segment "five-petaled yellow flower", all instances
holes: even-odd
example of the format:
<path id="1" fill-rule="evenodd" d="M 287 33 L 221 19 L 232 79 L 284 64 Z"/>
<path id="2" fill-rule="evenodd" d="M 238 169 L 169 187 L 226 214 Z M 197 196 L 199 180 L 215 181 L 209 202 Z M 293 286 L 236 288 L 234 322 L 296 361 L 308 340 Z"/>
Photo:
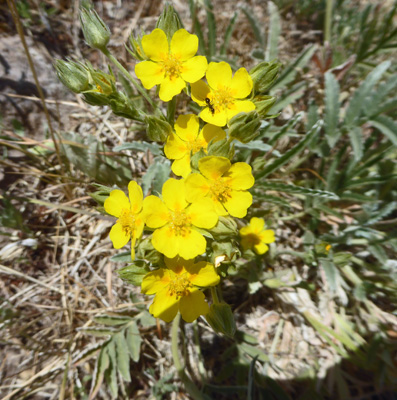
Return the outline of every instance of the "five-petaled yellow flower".
<path id="1" fill-rule="evenodd" d="M 192 98 L 196 103 L 205 108 L 201 111 L 200 116 L 205 122 L 220 126 L 224 126 L 233 117 L 241 112 L 249 112 L 255 110 L 255 104 L 248 100 L 243 100 L 251 93 L 253 86 L 252 79 L 245 68 L 241 68 L 232 76 L 232 70 L 229 64 L 222 62 L 219 63 L 211 62 L 208 67 L 206 74 L 208 85 L 203 81 L 194 82 L 191 86 L 191 94 Z"/>
<path id="2" fill-rule="evenodd" d="M 129 199 L 122 190 L 113 190 L 105 201 L 104 206 L 106 212 L 118 218 L 116 224 L 112 227 L 109 235 L 115 249 L 123 248 L 131 238 L 131 258 L 134 259 L 135 255 L 134 247 L 136 241 L 142 234 L 144 226 L 144 221 L 142 212 L 143 196 L 142 189 L 135 181 L 131 181 L 128 186 Z"/>
<path id="3" fill-rule="evenodd" d="M 218 216 L 214 210 L 212 202 L 207 198 L 199 199 L 190 204 L 186 201 L 184 180 L 178 180 L 171 178 L 164 183 L 162 190 L 162 201 L 159 197 L 151 195 L 145 198 L 143 206 L 146 224 L 148 227 L 156 229 L 153 234 L 152 243 L 155 249 L 170 258 L 176 257 L 178 255 L 186 259 L 190 259 L 202 254 L 206 251 L 206 241 L 204 237 L 197 228 L 211 229 L 215 226 L 218 220 Z"/>
<path id="4" fill-rule="evenodd" d="M 241 243 L 245 250 L 249 249 L 253 249 L 259 255 L 263 254 L 268 251 L 269 247 L 266 245 L 275 242 L 274 230 L 266 229 L 265 222 L 262 218 L 253 217 L 248 225 L 240 229 Z"/>
<path id="5" fill-rule="evenodd" d="M 254 185 L 254 178 L 251 173 L 252 169 L 247 163 L 239 162 L 232 165 L 228 158 L 215 156 L 207 156 L 199 160 L 198 167 L 201 173 L 193 173 L 186 178 L 186 192 L 188 201 L 192 202 L 202 198 L 210 198 L 214 204 L 217 214 L 223 216 L 229 214 L 235 217 L 241 218 L 245 216 L 248 208 L 252 203 L 252 195 L 246 191 Z"/>
<path id="6" fill-rule="evenodd" d="M 198 36 L 188 33 L 185 29 L 181 29 L 175 32 L 169 45 L 165 32 L 157 28 L 148 35 L 143 36 L 141 43 L 143 50 L 149 61 L 144 61 L 135 65 L 135 73 L 146 89 L 150 89 L 156 85 L 160 85 L 159 98 L 166 103 L 185 88 L 187 82 L 192 83 L 197 81 L 203 77 L 207 68 L 207 61 L 205 56 L 195 56 L 198 49 Z"/>
<path id="7" fill-rule="evenodd" d="M 199 121 L 198 117 L 192 114 L 187 115 L 180 115 L 174 125 L 175 133 L 172 133 L 168 136 L 164 151 L 167 158 L 175 160 L 172 165 L 172 171 L 178 176 L 186 177 L 191 173 L 190 158 L 201 149 L 206 150 L 210 140 L 217 141 L 225 138 L 226 134 L 220 127 L 213 125 L 207 124 L 199 131 Z"/>
<path id="8" fill-rule="evenodd" d="M 171 259 L 165 258 L 165 263 L 168 268 L 162 268 L 148 273 L 143 279 L 141 288 L 143 293 L 150 295 L 156 294 L 153 302 L 149 310 L 154 317 L 160 318 L 166 322 L 172 321 L 179 310 L 183 319 L 187 322 L 192 322 L 200 316 L 208 313 L 209 307 L 202 292 L 196 286 L 203 287 L 214 286 L 218 284 L 220 279 L 213 265 L 203 261 L 194 264 L 194 260 L 185 260 L 179 257 Z"/>

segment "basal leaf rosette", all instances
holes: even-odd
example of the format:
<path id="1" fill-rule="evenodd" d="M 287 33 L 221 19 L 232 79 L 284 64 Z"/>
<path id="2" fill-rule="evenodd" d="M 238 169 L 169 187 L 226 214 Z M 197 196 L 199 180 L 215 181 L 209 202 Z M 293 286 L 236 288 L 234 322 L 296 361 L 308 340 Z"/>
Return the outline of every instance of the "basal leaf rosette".
<path id="1" fill-rule="evenodd" d="M 206 301 L 203 292 L 197 287 L 204 287 L 215 286 L 219 283 L 220 279 L 213 265 L 203 261 L 195 264 L 193 260 L 187 260 L 177 257 L 172 259 L 165 258 L 165 263 L 168 268 L 161 268 L 147 274 L 143 279 L 141 287 L 143 293 L 149 295 L 156 294 L 155 298 L 149 309 L 150 313 L 156 318 L 160 318 L 166 322 L 172 321 L 175 317 L 179 310 L 182 317 L 186 322 L 192 322 L 200 316 L 208 313 L 209 307 Z"/>
<path id="2" fill-rule="evenodd" d="M 198 163 L 199 173 L 194 173 L 188 176 L 185 183 L 186 189 L 187 201 L 192 202 L 205 198 L 211 199 L 216 211 L 219 216 L 225 216 L 229 214 L 234 217 L 241 218 L 245 216 L 252 203 L 252 196 L 247 190 L 252 187 L 254 183 L 254 179 L 250 165 L 243 162 L 232 164 L 228 158 L 216 156 L 208 156 L 200 159 Z"/>
<path id="3" fill-rule="evenodd" d="M 169 258 L 173 258 L 179 256 L 185 259 L 191 259 L 206 252 L 206 240 L 203 235 L 199 232 L 200 228 L 206 229 L 210 229 L 214 227 L 218 221 L 218 216 L 214 209 L 212 201 L 206 198 L 202 198 L 191 202 L 186 201 L 185 188 L 185 184 L 184 180 L 178 180 L 171 178 L 164 183 L 162 190 L 162 201 L 159 197 L 151 195 L 145 198 L 143 206 L 146 224 L 149 227 L 155 229 L 152 238 L 152 244 L 155 249 Z"/>
<path id="4" fill-rule="evenodd" d="M 141 43 L 142 49 L 149 60 L 138 63 L 135 67 L 136 76 L 140 79 L 143 85 L 146 89 L 150 89 L 156 85 L 160 85 L 159 97 L 162 101 L 167 102 L 182 91 L 186 87 L 186 82 L 191 83 L 195 82 L 203 77 L 207 68 L 207 59 L 203 56 L 195 56 L 198 49 L 198 40 L 197 36 L 189 33 L 184 29 L 176 30 L 169 44 L 165 31 L 157 28 L 148 35 L 143 36 Z"/>
<path id="5" fill-rule="evenodd" d="M 143 198 L 142 188 L 135 181 L 131 181 L 128 186 L 128 198 L 122 190 L 115 190 L 111 191 L 109 196 L 104 203 L 105 212 L 118 218 L 117 222 L 112 227 L 109 235 L 115 249 L 119 249 L 126 245 L 131 239 L 131 255 L 132 261 L 135 257 L 135 252 L 134 248 L 136 240 L 141 236 L 144 228 L 144 221 L 142 212 Z"/>
<path id="6" fill-rule="evenodd" d="M 233 117 L 241 112 L 249 112 L 255 110 L 255 104 L 248 100 L 243 100 L 251 94 L 253 86 L 252 79 L 245 68 L 240 68 L 232 77 L 232 70 L 229 64 L 222 62 L 218 63 L 212 62 L 208 65 L 206 75 L 207 85 L 203 80 L 191 84 L 191 94 L 193 101 L 205 108 L 201 111 L 200 116 L 205 122 L 219 126 L 224 126 Z"/>
<path id="7" fill-rule="evenodd" d="M 267 245 L 275 241 L 275 236 L 274 231 L 266 228 L 265 221 L 261 218 L 253 217 L 248 225 L 240 229 L 241 243 L 244 249 L 245 250 L 250 249 L 255 251 L 259 255 L 263 254 L 267 252 L 269 248 Z"/>
<path id="8" fill-rule="evenodd" d="M 195 115 L 189 114 L 179 116 L 174 126 L 175 132 L 169 135 L 164 149 L 165 154 L 168 159 L 175 160 L 173 163 L 171 168 L 175 175 L 184 177 L 185 178 L 192 172 L 190 164 L 192 154 L 193 155 L 202 149 L 206 152 L 208 144 L 212 141 L 216 141 L 226 138 L 226 133 L 220 127 L 210 124 L 206 124 L 200 131 L 199 118 Z"/>

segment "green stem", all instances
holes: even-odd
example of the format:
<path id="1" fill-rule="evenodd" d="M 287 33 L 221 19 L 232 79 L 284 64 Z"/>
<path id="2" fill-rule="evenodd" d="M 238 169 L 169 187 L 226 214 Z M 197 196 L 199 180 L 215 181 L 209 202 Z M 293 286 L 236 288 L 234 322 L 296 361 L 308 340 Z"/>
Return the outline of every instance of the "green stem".
<path id="1" fill-rule="evenodd" d="M 209 289 L 211 289 L 211 293 L 213 301 L 214 304 L 218 304 L 220 303 L 216 287 L 213 286 Z"/>
<path id="2" fill-rule="evenodd" d="M 115 57 L 111 54 L 107 48 L 104 49 L 100 51 L 104 52 L 103 53 L 109 60 L 115 64 L 118 69 L 122 72 L 126 79 L 128 79 L 134 86 L 138 91 L 148 102 L 153 108 L 155 110 L 159 107 L 154 103 L 145 90 L 129 73 Z"/>
<path id="3" fill-rule="evenodd" d="M 178 336 L 180 320 L 180 314 L 178 313 L 173 322 L 171 332 L 171 348 L 174 364 L 180 378 L 184 384 L 187 391 L 189 393 L 193 400 L 205 400 L 203 395 L 191 379 L 190 379 L 185 372 L 184 367 L 181 362 L 179 357 L 178 346 Z"/>
<path id="4" fill-rule="evenodd" d="M 176 107 L 176 96 L 174 96 L 172 100 L 167 103 L 167 119 L 171 126 L 174 126 L 175 115 Z"/>
<path id="5" fill-rule="evenodd" d="M 326 9 L 324 33 L 324 42 L 332 43 L 331 42 L 331 30 L 332 18 L 333 0 L 326 0 Z"/>

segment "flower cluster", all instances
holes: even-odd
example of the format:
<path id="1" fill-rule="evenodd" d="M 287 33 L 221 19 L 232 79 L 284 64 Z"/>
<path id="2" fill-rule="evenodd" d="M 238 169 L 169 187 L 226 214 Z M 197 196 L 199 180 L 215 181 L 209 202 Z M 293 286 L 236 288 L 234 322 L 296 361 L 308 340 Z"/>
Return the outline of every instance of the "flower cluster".
<path id="1" fill-rule="evenodd" d="M 58 61 L 56 67 L 59 79 L 74 92 L 83 94 L 83 99 L 89 104 L 110 106 L 114 113 L 146 124 L 149 138 L 164 143 L 164 154 L 172 163 L 172 171 L 177 178 L 170 178 L 163 183 L 161 194 L 152 193 L 144 198 L 142 189 L 134 180 L 128 184 L 128 196 L 118 189 L 110 191 L 104 203 L 105 211 L 118 219 L 109 232 L 114 248 L 119 249 L 131 242 L 131 261 L 136 263 L 144 259 L 152 268 L 140 281 L 142 293 L 155 296 L 149 310 L 155 316 L 169 323 L 179 311 L 183 319 L 190 323 L 203 314 L 215 330 L 224 332 L 232 329 L 230 307 L 220 300 L 218 285 L 222 277 L 227 276 L 227 267 L 222 269 L 222 262 L 231 263 L 240 253 L 249 258 L 249 249 L 260 255 L 268 251 L 268 244 L 274 242 L 274 231 L 265 228 L 264 220 L 252 217 L 250 224 L 238 230 L 235 218 L 245 218 L 254 200 L 250 191 L 255 182 L 251 166 L 245 162 L 231 162 L 234 155 L 234 139 L 246 144 L 259 134 L 260 122 L 275 100 L 272 96 L 263 96 L 275 78 L 278 67 L 275 63 L 260 64 L 250 71 L 240 67 L 234 74 L 230 65 L 225 62 L 208 62 L 205 56 L 197 55 L 199 44 L 198 37 L 180 28 L 179 20 L 171 6 L 164 12 L 172 14 L 162 16 L 152 32 L 142 37 L 130 37 L 130 53 L 138 60 L 133 71 L 141 84 L 113 58 L 107 48 L 110 32 L 95 13 L 85 12 L 82 19 L 84 35 L 89 45 L 102 51 L 121 71 L 156 112 L 152 116 L 137 108 L 130 98 L 116 86 L 115 77 L 109 67 L 109 74 L 96 70 L 89 64 Z M 186 103 L 189 98 L 201 109 L 198 114 L 179 113 L 175 121 L 176 96 Z M 167 115 L 147 91 L 155 87 L 160 100 L 167 103 Z M 211 289 L 213 305 L 209 306 L 204 292 L 207 287 Z M 239 232 L 241 237 L 241 250 L 236 247 Z"/>

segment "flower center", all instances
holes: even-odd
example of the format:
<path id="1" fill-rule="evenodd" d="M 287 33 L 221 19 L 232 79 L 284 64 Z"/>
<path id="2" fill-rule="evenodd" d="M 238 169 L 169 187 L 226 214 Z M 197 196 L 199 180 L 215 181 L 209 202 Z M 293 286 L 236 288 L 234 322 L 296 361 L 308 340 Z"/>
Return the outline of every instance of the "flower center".
<path id="1" fill-rule="evenodd" d="M 231 199 L 231 188 L 225 180 L 221 178 L 219 178 L 211 182 L 210 189 L 212 193 L 213 198 L 217 200 L 222 203 L 226 202 L 230 197 Z"/>
<path id="2" fill-rule="evenodd" d="M 169 220 L 170 226 L 176 236 L 186 236 L 190 231 L 190 219 L 186 214 L 185 210 L 180 210 L 182 211 L 171 211 L 169 215 Z"/>
<path id="3" fill-rule="evenodd" d="M 128 209 L 123 208 L 122 211 L 118 221 L 122 226 L 122 228 L 123 232 L 127 235 L 132 235 L 135 229 L 135 215 Z"/>
<path id="4" fill-rule="evenodd" d="M 230 106 L 234 104 L 234 99 L 232 95 L 231 90 L 229 87 L 221 87 L 215 90 L 212 90 L 211 94 L 209 97 L 210 102 L 215 112 L 220 112 L 226 109 L 230 108 Z"/>
<path id="5" fill-rule="evenodd" d="M 187 146 L 189 151 L 191 151 L 193 155 L 202 149 L 206 150 L 206 143 L 201 139 L 196 139 L 193 141 L 188 142 Z"/>
<path id="6" fill-rule="evenodd" d="M 250 233 L 246 235 L 244 235 L 244 241 L 251 247 L 257 245 L 261 243 L 261 240 L 259 236 L 254 233 Z"/>
<path id="7" fill-rule="evenodd" d="M 169 77 L 170 80 L 173 80 L 179 77 L 179 76 L 182 71 L 182 61 L 177 57 L 171 53 L 169 53 L 164 59 L 162 62 L 162 69 L 164 72 L 166 77 Z"/>
<path id="8" fill-rule="evenodd" d="M 187 274 L 185 272 L 183 275 L 177 276 L 169 283 L 169 290 L 171 295 L 176 295 L 177 297 L 178 298 L 183 296 L 187 296 L 190 293 L 189 288 L 193 286 L 192 285 L 188 278 Z"/>

